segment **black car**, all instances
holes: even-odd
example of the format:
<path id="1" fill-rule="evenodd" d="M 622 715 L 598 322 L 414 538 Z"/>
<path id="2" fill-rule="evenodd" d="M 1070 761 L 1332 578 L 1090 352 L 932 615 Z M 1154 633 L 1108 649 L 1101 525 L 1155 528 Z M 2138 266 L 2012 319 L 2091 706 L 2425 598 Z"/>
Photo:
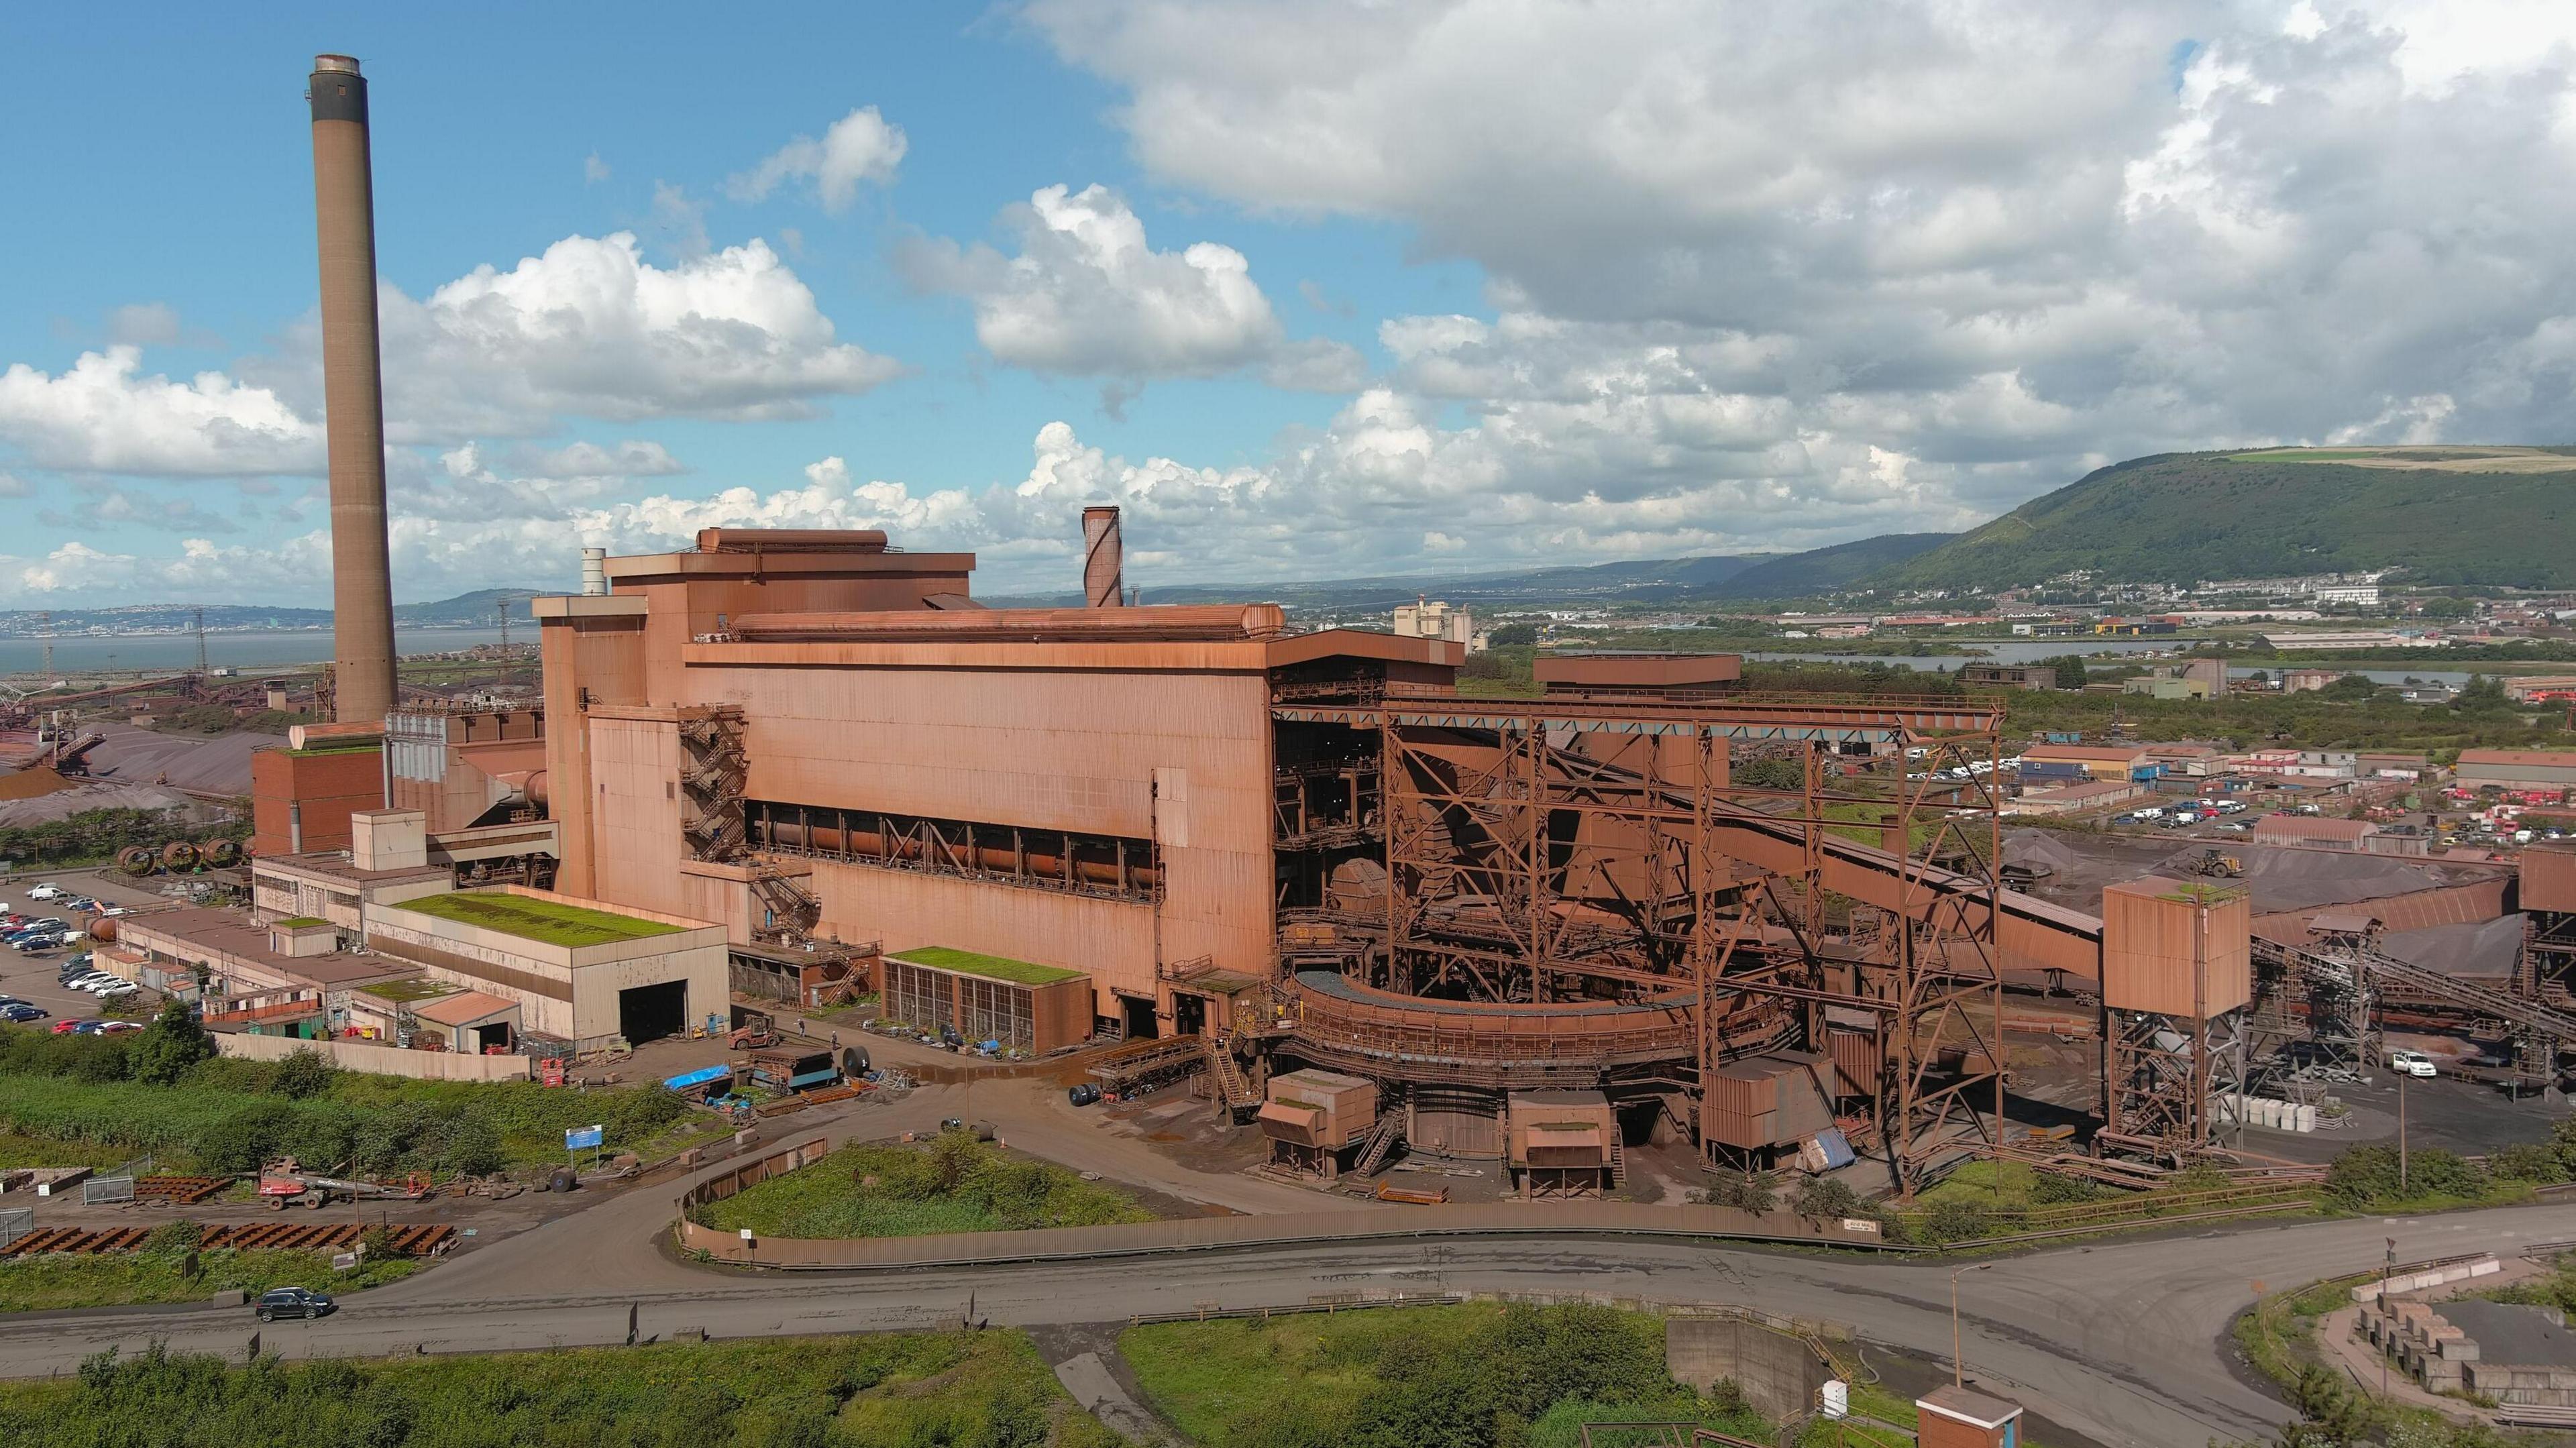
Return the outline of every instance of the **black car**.
<path id="1" fill-rule="evenodd" d="M 259 1321 L 267 1322 L 286 1317 L 317 1318 L 335 1310 L 334 1300 L 326 1294 L 299 1287 L 286 1287 L 267 1291 L 257 1300 L 256 1315 Z"/>

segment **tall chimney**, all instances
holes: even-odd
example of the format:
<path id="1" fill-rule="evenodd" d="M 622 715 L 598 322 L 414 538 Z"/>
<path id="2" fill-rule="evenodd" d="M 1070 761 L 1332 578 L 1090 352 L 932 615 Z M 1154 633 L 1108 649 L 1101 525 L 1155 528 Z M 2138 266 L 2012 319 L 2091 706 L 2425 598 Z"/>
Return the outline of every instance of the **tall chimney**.
<path id="1" fill-rule="evenodd" d="M 1086 549 L 1084 572 L 1085 606 L 1091 608 L 1112 608 L 1122 606 L 1122 550 L 1119 507 L 1095 506 L 1083 509 L 1082 519 Z"/>
<path id="2" fill-rule="evenodd" d="M 334 679 L 337 721 L 380 723 L 394 708 L 395 686 L 367 87 L 356 58 L 318 54 L 309 82 L 315 176 L 335 614 Z"/>
<path id="3" fill-rule="evenodd" d="M 605 596 L 609 591 L 604 565 L 607 550 L 603 547 L 583 547 L 581 551 L 581 593 L 585 596 Z"/>

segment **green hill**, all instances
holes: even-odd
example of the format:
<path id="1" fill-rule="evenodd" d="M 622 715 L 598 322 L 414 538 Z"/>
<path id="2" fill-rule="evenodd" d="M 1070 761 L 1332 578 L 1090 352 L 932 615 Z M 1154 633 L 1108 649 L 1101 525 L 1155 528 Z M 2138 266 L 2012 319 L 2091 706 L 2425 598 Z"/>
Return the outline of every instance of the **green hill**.
<path id="1" fill-rule="evenodd" d="M 2085 568 L 2106 580 L 2170 583 L 2402 567 L 2410 583 L 2576 586 L 2576 552 L 2566 545 L 2576 518 L 2576 450 L 2515 447 L 2304 449 L 2155 455 L 2108 466 L 1928 552 L 1870 576 L 1881 587 L 1970 589 L 2032 584 Z"/>
<path id="2" fill-rule="evenodd" d="M 1711 598 L 1788 600 L 1823 596 L 1855 588 L 1872 575 L 1916 558 L 1955 539 L 1960 535 L 1936 533 L 1880 535 L 1773 559 L 1730 574 L 1695 594 Z"/>

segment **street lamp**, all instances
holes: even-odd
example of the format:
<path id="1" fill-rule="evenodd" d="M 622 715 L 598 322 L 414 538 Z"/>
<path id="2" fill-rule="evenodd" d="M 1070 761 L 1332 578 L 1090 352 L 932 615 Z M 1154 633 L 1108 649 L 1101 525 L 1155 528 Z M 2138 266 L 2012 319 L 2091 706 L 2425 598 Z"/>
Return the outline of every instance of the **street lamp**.
<path id="1" fill-rule="evenodd" d="M 1993 1263 L 1979 1263 L 1960 1267 L 1951 1274 L 1950 1281 L 1952 1304 L 1954 1384 L 1964 1389 L 1964 1372 L 1961 1354 L 1961 1340 L 1959 1306 L 1959 1278 L 1964 1272 L 1989 1270 Z"/>

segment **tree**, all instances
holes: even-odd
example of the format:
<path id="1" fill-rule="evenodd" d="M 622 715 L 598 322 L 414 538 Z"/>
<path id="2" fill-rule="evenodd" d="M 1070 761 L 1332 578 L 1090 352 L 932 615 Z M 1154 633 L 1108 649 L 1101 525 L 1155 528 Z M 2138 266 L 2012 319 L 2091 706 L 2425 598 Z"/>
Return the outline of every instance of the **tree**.
<path id="1" fill-rule="evenodd" d="M 1501 626 L 1491 631 L 1487 641 L 1489 647 L 1533 646 L 1539 641 L 1537 626 L 1526 623 L 1515 623 Z"/>
<path id="2" fill-rule="evenodd" d="M 154 1021 L 138 1038 L 131 1057 L 134 1079 L 157 1085 L 174 1085 L 189 1068 L 215 1054 L 213 1042 L 185 1003 L 175 998 L 166 999 Z"/>
<path id="3" fill-rule="evenodd" d="M 2050 661 L 2055 669 L 2055 687 L 2062 690 L 2081 691 L 2089 680 L 2089 672 L 2082 656 L 2069 654 L 2059 656 Z"/>
<path id="4" fill-rule="evenodd" d="M 2457 712 L 2466 713 L 2501 711 L 2511 707 L 2511 701 L 2500 678 L 2476 673 L 2452 700 L 2450 707 Z"/>
<path id="5" fill-rule="evenodd" d="M 276 1094 L 299 1100 L 317 1096 L 328 1090 L 337 1073 L 334 1065 L 317 1050 L 306 1046 L 293 1051 L 280 1062 L 269 1088 Z"/>

